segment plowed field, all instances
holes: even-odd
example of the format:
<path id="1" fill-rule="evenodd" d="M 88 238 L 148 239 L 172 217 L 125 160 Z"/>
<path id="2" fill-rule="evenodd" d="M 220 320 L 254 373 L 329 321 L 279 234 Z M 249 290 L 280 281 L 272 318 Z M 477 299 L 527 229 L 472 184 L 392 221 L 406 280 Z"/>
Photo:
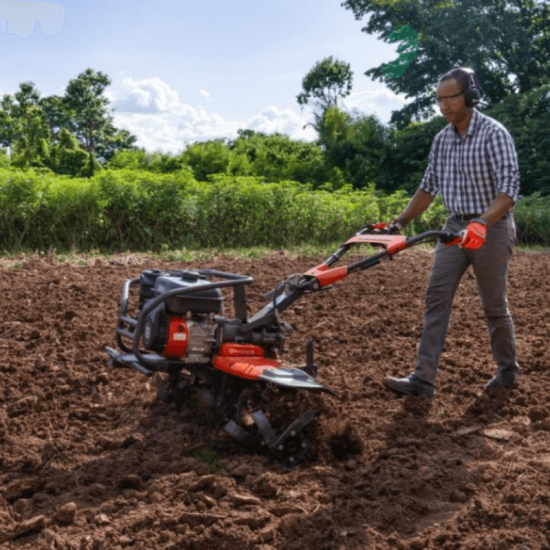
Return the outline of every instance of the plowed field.
<path id="1" fill-rule="evenodd" d="M 421 328 L 425 289 L 431 262 L 431 252 L 417 249 L 398 254 L 395 259 L 339 282 L 333 290 L 304 297 L 283 316 L 296 329 L 289 341 L 289 359 L 301 363 L 308 338 L 315 338 L 319 380 L 339 393 L 341 397 L 305 395 L 315 409 L 318 420 L 309 437 L 317 448 L 317 460 L 286 471 L 274 458 L 235 450 L 219 454 L 196 454 L 209 448 L 212 428 L 197 420 L 190 403 L 178 409 L 156 399 L 156 381 L 134 371 L 109 368 L 105 346 L 114 346 L 114 331 L 122 282 L 148 268 L 204 267 L 252 275 L 256 281 L 248 293 L 257 298 L 291 273 L 304 271 L 321 262 L 321 258 L 292 258 L 282 252 L 254 262 L 220 257 L 207 263 L 169 264 L 135 256 L 93 261 L 81 267 L 29 259 L 21 267 L 0 269 L 2 312 L 0 320 L 0 548 L 19 550 L 195 549 L 283 550 L 300 549 L 550 549 L 550 349 L 549 345 L 550 255 L 543 253 L 516 253 L 511 266 L 509 297 L 517 332 L 519 361 L 524 370 L 515 389 L 488 397 L 480 391 L 495 371 L 473 275 L 468 271 L 457 294 L 446 349 L 442 359 L 436 397 L 399 399 L 382 388 L 382 376 L 410 373 Z"/>

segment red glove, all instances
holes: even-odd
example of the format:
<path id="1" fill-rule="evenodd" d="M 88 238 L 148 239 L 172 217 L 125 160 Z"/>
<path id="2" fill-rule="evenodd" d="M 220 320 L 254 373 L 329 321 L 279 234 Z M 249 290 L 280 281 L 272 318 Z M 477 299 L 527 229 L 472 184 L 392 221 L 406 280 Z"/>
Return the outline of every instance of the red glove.
<path id="1" fill-rule="evenodd" d="M 462 240 L 463 236 L 462 235 L 452 239 L 451 241 L 445 242 L 444 241 L 445 246 L 453 246 L 459 244 Z"/>
<path id="2" fill-rule="evenodd" d="M 460 233 L 464 236 L 458 246 L 461 248 L 474 250 L 480 248 L 485 244 L 487 231 L 487 224 L 484 219 L 476 218 Z"/>

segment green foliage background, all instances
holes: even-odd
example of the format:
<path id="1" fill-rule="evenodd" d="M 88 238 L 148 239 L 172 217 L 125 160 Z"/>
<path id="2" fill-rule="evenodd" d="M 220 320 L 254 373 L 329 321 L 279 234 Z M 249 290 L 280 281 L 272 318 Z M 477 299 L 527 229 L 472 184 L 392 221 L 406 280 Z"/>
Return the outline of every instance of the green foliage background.
<path id="1" fill-rule="evenodd" d="M 22 250 L 93 251 L 152 251 L 207 248 L 230 249 L 257 247 L 285 247 L 343 242 L 368 222 L 389 221 L 402 211 L 410 198 L 403 189 L 387 194 L 377 191 L 374 185 L 358 190 L 348 184 L 337 190 L 314 189 L 312 185 L 287 180 L 275 183 L 253 176 L 214 175 L 206 182 L 198 182 L 188 168 L 166 174 L 132 169 L 104 170 L 91 178 L 73 178 L 44 171 L 4 169 L 0 170 L 0 231 L 3 253 Z M 519 235 L 524 242 L 550 243 L 550 198 L 536 193 L 518 202 L 516 209 Z M 427 212 L 406 229 L 409 234 L 442 227 L 447 214 L 437 199 Z"/>
<path id="2" fill-rule="evenodd" d="M 60 252 L 69 249 L 110 251 L 119 250 L 153 250 L 214 247 L 223 249 L 260 246 L 283 247 L 307 244 L 323 244 L 346 240 L 368 221 L 388 220 L 400 212 L 409 200 L 403 190 L 387 196 L 377 192 L 373 186 L 356 191 L 349 185 L 333 192 L 292 181 L 269 183 L 258 177 L 215 175 L 207 182 L 198 182 L 187 169 L 168 174 L 161 174 L 139 170 L 105 170 L 91 178 L 72 178 L 33 170 L 21 171 L 0 169 L 0 231 L 4 252 L 25 249 L 45 251 L 52 247 Z M 408 229 L 414 233 L 433 227 L 441 227 L 445 216 L 441 204 L 437 203 Z"/>
<path id="3" fill-rule="evenodd" d="M 234 140 L 220 139 L 190 144 L 179 154 L 151 152 L 135 148 L 128 132 L 115 130 L 102 95 L 109 78 L 90 69 L 71 82 L 71 94 L 42 98 L 32 83 L 22 83 L 20 92 L 0 100 L 0 145 L 10 146 L 11 156 L 0 146 L 0 250 L 7 252 L 22 250 L 98 250 L 102 251 L 270 247 L 325 244 L 345 240 L 368 222 L 390 221 L 400 214 L 419 184 L 427 165 L 433 136 L 447 124 L 439 115 L 428 121 L 386 126 L 373 115 L 344 110 L 331 101 L 315 114 L 313 125 L 319 137 L 314 143 L 295 140 L 279 133 L 270 135 L 242 129 Z M 550 83 L 506 96 L 485 113 L 506 125 L 515 140 L 520 168 L 522 200 L 515 207 L 519 240 L 528 243 L 550 243 L 550 230 Z M 442 227 L 446 214 L 438 199 L 425 215 L 406 229 L 411 234 Z M 93 104 L 89 113 L 79 122 L 68 112 L 69 106 Z M 87 124 L 104 130 L 89 135 L 94 139 L 86 144 L 83 137 Z"/>

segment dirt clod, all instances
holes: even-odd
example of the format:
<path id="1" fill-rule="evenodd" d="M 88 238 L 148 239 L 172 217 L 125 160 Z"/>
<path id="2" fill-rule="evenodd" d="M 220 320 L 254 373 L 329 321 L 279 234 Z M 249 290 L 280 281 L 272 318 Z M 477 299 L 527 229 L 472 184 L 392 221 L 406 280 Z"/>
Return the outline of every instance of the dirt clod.
<path id="1" fill-rule="evenodd" d="M 77 513 L 77 506 L 75 502 L 69 502 L 62 505 L 57 511 L 54 516 L 54 520 L 61 525 L 69 525 L 73 523 Z"/>

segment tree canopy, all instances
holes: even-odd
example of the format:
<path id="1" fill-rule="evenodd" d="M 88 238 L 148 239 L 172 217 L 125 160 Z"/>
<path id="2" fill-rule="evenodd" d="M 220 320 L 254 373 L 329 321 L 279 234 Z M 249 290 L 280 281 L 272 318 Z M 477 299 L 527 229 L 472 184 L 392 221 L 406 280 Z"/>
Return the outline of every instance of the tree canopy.
<path id="1" fill-rule="evenodd" d="M 351 93 L 353 78 L 353 74 L 349 64 L 330 56 L 315 64 L 302 80 L 302 92 L 297 96 L 297 100 L 300 105 L 312 104 L 315 107 L 323 111 L 330 106 L 338 106 L 338 100 L 347 96 Z"/>
<path id="2" fill-rule="evenodd" d="M 47 167 L 59 173 L 74 175 L 91 175 L 98 166 L 111 158 L 117 150 L 132 149 L 136 140 L 128 131 L 115 128 L 105 91 L 110 82 L 108 75 L 88 69 L 69 82 L 63 96 L 42 97 L 32 82 L 21 82 L 19 91 L 12 95 L 6 94 L 0 99 L 0 145 L 10 148 L 13 165 L 20 168 L 37 167 Z"/>
<path id="3" fill-rule="evenodd" d="M 432 115 L 434 92 L 439 76 L 456 66 L 468 66 L 475 70 L 482 87 L 483 99 L 491 107 L 506 97 L 518 93 L 524 93 L 543 84 L 550 73 L 550 0 L 345 0 L 342 5 L 353 12 L 358 20 L 368 15 L 368 22 L 362 31 L 379 36 L 385 42 L 401 42 L 399 59 L 367 70 L 365 74 L 383 82 L 393 91 L 415 99 L 400 111 L 394 113 L 393 121 L 404 125 L 413 118 L 422 119 Z M 406 68 L 402 73 L 396 72 L 397 67 Z"/>
<path id="4" fill-rule="evenodd" d="M 550 147 L 550 83 L 529 91 L 524 94 L 513 95 L 507 98 L 486 113 L 503 123 L 513 136 L 516 145 L 521 178 L 521 193 L 528 196 L 539 190 L 543 195 L 550 195 L 550 160 L 548 154 Z"/>
<path id="5" fill-rule="evenodd" d="M 384 165 L 388 140 L 387 130 L 384 126 L 375 116 L 355 113 L 349 113 L 340 109 L 335 105 L 325 110 L 318 124 L 319 138 L 318 142 L 325 154 L 325 166 L 329 169 L 336 169 L 342 174 L 342 178 L 357 188 L 363 188 L 373 184 L 377 180 L 380 173 L 380 168 Z"/>

